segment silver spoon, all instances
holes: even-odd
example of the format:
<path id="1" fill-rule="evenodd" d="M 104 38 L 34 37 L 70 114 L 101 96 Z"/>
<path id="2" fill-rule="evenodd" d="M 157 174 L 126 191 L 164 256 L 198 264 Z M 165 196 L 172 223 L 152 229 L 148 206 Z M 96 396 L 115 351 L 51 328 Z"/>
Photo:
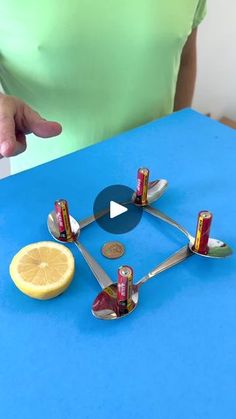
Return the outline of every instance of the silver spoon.
<path id="1" fill-rule="evenodd" d="M 159 179 L 161 180 L 157 180 L 150 182 L 149 181 L 147 196 L 147 204 L 145 204 L 139 205 L 135 203 L 136 193 L 133 194 L 130 201 L 124 202 L 120 204 L 126 205 L 132 203 L 133 203 L 138 206 L 145 206 L 154 202 L 160 198 L 163 194 L 168 185 L 168 181 L 164 179 Z M 110 212 L 110 208 L 106 208 L 98 213 L 88 217 L 80 221 L 79 224 L 81 229 L 87 226 L 93 222 L 97 219 L 98 219 Z"/>
<path id="2" fill-rule="evenodd" d="M 168 216 L 156 209 L 148 205 L 143 209 L 147 212 L 177 228 L 179 230 L 188 238 L 189 242 L 189 247 L 192 252 L 200 256 L 208 257 L 213 258 L 224 258 L 231 255 L 233 252 L 231 248 L 225 243 L 217 239 L 209 238 L 208 245 L 209 249 L 207 254 L 201 254 L 194 250 L 194 246 L 195 238 L 182 226 Z"/>
<path id="3" fill-rule="evenodd" d="M 53 210 L 48 216 L 47 225 L 48 225 L 48 229 L 53 238 L 58 241 L 62 243 L 70 242 L 74 243 L 81 253 L 101 287 L 104 288 L 109 286 L 113 283 L 109 277 L 99 264 L 95 260 L 78 240 L 80 232 L 80 226 L 78 222 L 70 215 L 70 220 L 72 232 L 72 239 L 65 242 L 65 241 L 60 239 L 60 235 L 57 222 L 56 215 Z"/>
<path id="4" fill-rule="evenodd" d="M 136 194 L 135 192 L 132 197 L 132 202 L 137 206 L 145 207 L 145 206 L 154 202 L 162 196 L 164 192 L 168 185 L 168 181 L 164 179 L 160 179 L 158 180 L 157 180 L 149 182 L 148 186 L 147 197 L 147 202 L 144 204 L 138 204 L 135 202 Z"/>
<path id="5" fill-rule="evenodd" d="M 101 292 L 98 295 L 94 301 L 92 307 L 92 312 L 94 316 L 100 319 L 107 320 L 115 320 L 128 315 L 135 309 L 138 303 L 139 297 L 139 288 L 149 280 L 163 271 L 181 262 L 193 254 L 190 251 L 188 246 L 186 245 L 178 251 L 161 263 L 153 270 L 146 275 L 135 284 L 133 286 L 132 293 L 132 297 L 130 302 L 125 309 L 120 309 L 117 300 L 117 283 L 112 284 Z"/>

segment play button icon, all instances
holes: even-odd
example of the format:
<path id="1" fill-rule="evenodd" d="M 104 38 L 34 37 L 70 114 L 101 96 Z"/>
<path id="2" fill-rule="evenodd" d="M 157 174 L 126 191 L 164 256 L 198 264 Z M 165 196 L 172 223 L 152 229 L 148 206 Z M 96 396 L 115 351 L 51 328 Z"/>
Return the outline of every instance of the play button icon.
<path id="1" fill-rule="evenodd" d="M 117 203 L 118 202 L 110 201 L 110 217 L 111 219 L 116 217 L 128 211 L 128 208 L 122 205 Z"/>
<path id="2" fill-rule="evenodd" d="M 126 186 L 122 185 L 112 185 L 102 190 L 97 196 L 95 200 L 93 209 L 95 218 L 100 227 L 109 232 L 113 234 L 123 234 L 128 232 L 135 228 L 141 219 L 143 210 L 142 207 L 135 206 L 132 202 L 132 198 L 134 191 L 130 188 Z"/>

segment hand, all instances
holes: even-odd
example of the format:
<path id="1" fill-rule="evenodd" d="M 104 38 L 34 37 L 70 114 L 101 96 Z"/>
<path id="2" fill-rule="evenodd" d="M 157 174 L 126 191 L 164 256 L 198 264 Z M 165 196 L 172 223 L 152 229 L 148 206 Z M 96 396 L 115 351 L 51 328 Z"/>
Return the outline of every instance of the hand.
<path id="1" fill-rule="evenodd" d="M 41 117 L 38 113 L 33 110 L 26 104 L 18 98 L 0 93 L 0 158 L 15 156 L 25 151 L 27 146 L 26 141 L 26 135 L 33 132 L 37 137 L 47 138 L 56 136 L 60 134 L 62 130 L 62 128 L 60 124 L 56 122 L 47 121 Z"/>

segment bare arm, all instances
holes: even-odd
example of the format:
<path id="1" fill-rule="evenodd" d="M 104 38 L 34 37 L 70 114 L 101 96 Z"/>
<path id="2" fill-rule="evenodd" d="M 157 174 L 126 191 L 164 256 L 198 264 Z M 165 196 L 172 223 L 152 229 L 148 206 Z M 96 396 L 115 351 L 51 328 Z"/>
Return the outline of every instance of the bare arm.
<path id="1" fill-rule="evenodd" d="M 176 111 L 191 106 L 194 91 L 196 76 L 196 49 L 197 31 L 196 27 L 189 36 L 185 45 L 182 52 L 179 72 L 178 77 L 175 97 L 174 110 Z"/>

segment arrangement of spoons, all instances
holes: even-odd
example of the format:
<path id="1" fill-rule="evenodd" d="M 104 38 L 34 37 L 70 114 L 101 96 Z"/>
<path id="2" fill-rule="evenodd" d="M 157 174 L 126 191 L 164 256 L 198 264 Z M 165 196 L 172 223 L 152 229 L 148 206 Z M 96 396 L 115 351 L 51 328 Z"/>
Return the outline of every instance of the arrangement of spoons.
<path id="1" fill-rule="evenodd" d="M 195 238 L 182 226 L 174 220 L 157 209 L 149 206 L 161 197 L 169 184 L 164 178 L 146 183 L 146 198 L 142 204 L 136 202 L 136 193 L 133 194 L 129 201 L 120 203 L 123 205 L 133 203 L 134 205 L 144 207 L 145 211 L 178 229 L 186 236 L 189 242 L 188 244 L 161 263 L 136 283 L 132 285 L 132 290 L 126 306 L 122 308 L 119 304 L 117 296 L 118 285 L 112 281 L 102 268 L 78 240 L 80 234 L 80 230 L 99 218 L 107 214 L 111 208 L 106 208 L 98 213 L 86 218 L 78 223 L 72 216 L 68 215 L 68 223 L 70 220 L 72 236 L 67 240 L 60 235 L 56 214 L 53 210 L 48 216 L 48 229 L 55 240 L 62 242 L 74 243 L 81 253 L 102 289 L 94 301 L 92 308 L 92 312 L 95 317 L 106 320 L 112 320 L 121 318 L 130 314 L 137 306 L 139 298 L 139 288 L 149 280 L 163 271 L 181 262 L 190 256 L 194 254 L 210 258 L 224 258 L 232 254 L 232 249 L 225 243 L 219 240 L 211 238 L 205 241 L 207 248 L 206 254 L 198 252 L 194 249 Z"/>

